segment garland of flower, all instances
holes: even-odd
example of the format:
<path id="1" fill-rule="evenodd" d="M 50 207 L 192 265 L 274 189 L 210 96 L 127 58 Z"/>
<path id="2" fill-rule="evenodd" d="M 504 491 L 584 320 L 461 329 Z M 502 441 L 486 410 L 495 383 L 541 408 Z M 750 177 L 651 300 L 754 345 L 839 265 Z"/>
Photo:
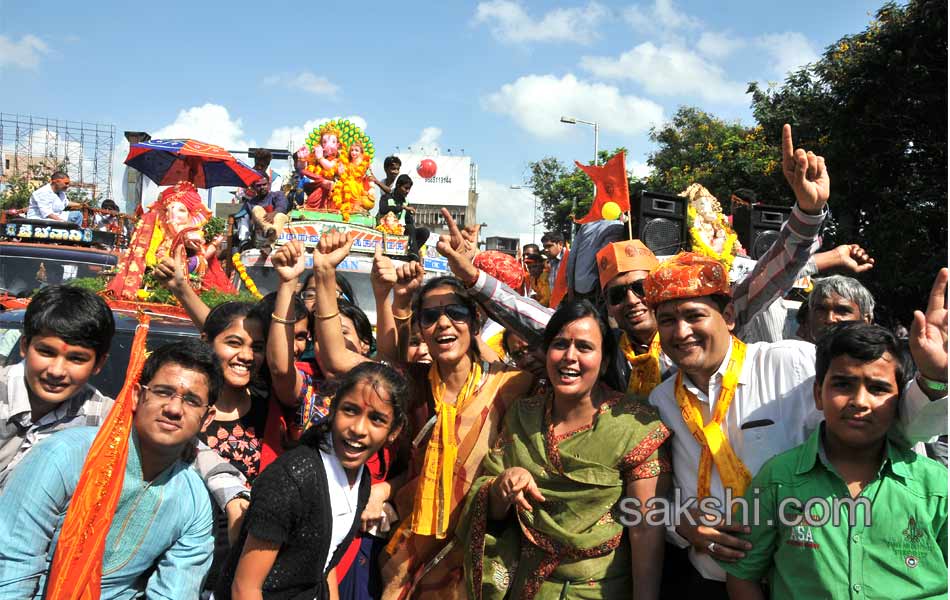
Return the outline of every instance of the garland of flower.
<path id="1" fill-rule="evenodd" d="M 256 285 L 248 274 L 245 267 L 241 261 L 239 253 L 234 253 L 232 257 L 232 262 L 246 288 L 255 298 L 260 299 L 264 297 L 259 291 Z"/>
<path id="2" fill-rule="evenodd" d="M 389 225 L 385 223 L 381 223 L 375 227 L 376 230 L 389 235 L 403 235 L 404 231 L 402 226 L 398 221 L 392 225 Z"/>
<path id="3" fill-rule="evenodd" d="M 737 235 L 729 226 L 724 216 L 721 213 L 717 215 L 717 220 L 719 224 L 727 233 L 722 252 L 718 253 L 708 245 L 700 234 L 696 227 L 690 227 L 690 234 L 692 242 L 692 250 L 698 253 L 720 261 L 724 266 L 727 272 L 731 271 L 737 250 Z M 697 212 L 692 206 L 688 206 L 687 210 L 689 222 L 692 223 L 697 219 Z"/>

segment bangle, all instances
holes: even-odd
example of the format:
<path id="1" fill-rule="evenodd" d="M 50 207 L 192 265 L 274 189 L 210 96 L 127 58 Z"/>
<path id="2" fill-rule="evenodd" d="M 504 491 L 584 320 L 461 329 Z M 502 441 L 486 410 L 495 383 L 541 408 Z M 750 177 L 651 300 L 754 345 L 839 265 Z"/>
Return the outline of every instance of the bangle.
<path id="1" fill-rule="evenodd" d="M 283 324 L 295 324 L 296 322 L 295 320 L 285 319 L 277 316 L 276 314 L 272 313 L 271 316 L 272 320 L 278 323 Z"/>
<path id="2" fill-rule="evenodd" d="M 918 374 L 918 382 L 923 389 L 937 393 L 942 393 L 946 394 L 948 390 L 948 383 L 946 382 L 934 380 L 930 379 L 919 373 Z"/>
<path id="3" fill-rule="evenodd" d="M 333 318 L 339 315 L 340 313 L 338 309 L 337 311 L 330 314 L 324 315 L 314 315 L 316 319 L 325 320 Z"/>
<path id="4" fill-rule="evenodd" d="M 411 310 L 407 315 L 403 316 L 395 315 L 397 314 L 393 313 L 393 318 L 398 321 L 407 321 L 411 319 L 413 314 Z"/>

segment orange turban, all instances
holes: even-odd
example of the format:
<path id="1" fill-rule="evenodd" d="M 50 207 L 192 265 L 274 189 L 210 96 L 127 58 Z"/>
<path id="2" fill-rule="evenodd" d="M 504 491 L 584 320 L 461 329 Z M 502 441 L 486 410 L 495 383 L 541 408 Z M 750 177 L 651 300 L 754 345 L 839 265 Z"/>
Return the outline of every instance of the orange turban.
<path id="1" fill-rule="evenodd" d="M 723 266 L 718 260 L 691 252 L 683 252 L 661 263 L 643 282 L 646 303 L 653 308 L 668 300 L 691 298 L 713 295 L 731 296 L 728 274 Z"/>
<path id="2" fill-rule="evenodd" d="M 636 239 L 611 243 L 600 250 L 596 255 L 601 287 L 604 288 L 610 280 L 620 274 L 636 270 L 651 271 L 658 266 L 659 262 L 654 254 L 642 241 Z"/>

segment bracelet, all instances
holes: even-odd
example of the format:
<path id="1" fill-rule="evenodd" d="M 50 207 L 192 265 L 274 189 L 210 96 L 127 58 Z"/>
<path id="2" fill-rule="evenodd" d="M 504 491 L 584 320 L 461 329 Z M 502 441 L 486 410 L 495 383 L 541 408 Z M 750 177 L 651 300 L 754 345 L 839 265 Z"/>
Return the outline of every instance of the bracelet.
<path id="1" fill-rule="evenodd" d="M 324 315 L 314 315 L 316 319 L 325 320 L 330 319 L 336 317 L 340 315 L 340 311 L 338 309 L 337 311 L 330 314 Z"/>
<path id="2" fill-rule="evenodd" d="M 411 310 L 406 316 L 399 316 L 394 313 L 393 314 L 393 318 L 398 321 L 407 321 L 411 319 L 413 314 Z"/>
<path id="3" fill-rule="evenodd" d="M 284 319 L 280 317 L 279 317 L 274 313 L 272 313 L 271 316 L 272 320 L 278 323 L 283 324 L 294 324 L 297 322 L 294 320 Z"/>
<path id="4" fill-rule="evenodd" d="M 934 380 L 928 378 L 919 373 L 918 374 L 918 383 L 926 390 L 938 393 L 942 393 L 946 394 L 948 390 L 948 383 L 946 382 Z"/>

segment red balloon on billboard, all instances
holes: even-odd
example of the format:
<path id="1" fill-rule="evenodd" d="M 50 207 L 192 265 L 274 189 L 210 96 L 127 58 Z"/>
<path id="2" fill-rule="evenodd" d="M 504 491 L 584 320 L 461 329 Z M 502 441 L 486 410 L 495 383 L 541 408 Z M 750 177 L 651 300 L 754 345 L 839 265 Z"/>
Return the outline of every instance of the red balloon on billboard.
<path id="1" fill-rule="evenodd" d="M 434 160 L 428 158 L 421 160 L 416 169 L 419 176 L 424 179 L 428 179 L 434 177 L 437 171 L 437 166 Z"/>

